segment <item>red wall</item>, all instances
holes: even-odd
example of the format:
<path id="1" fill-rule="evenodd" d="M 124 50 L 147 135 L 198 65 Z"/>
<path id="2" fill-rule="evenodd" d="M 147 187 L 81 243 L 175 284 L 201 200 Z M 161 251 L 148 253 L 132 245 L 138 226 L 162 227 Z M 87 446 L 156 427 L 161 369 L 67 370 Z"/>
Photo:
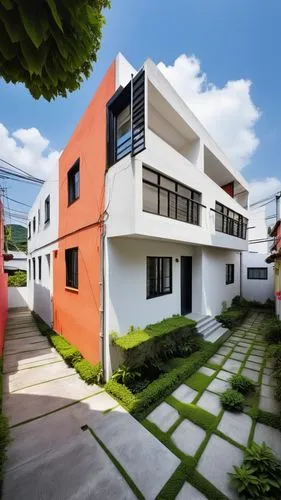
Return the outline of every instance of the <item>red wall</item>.
<path id="1" fill-rule="evenodd" d="M 100 246 L 101 226 L 98 221 L 104 209 L 104 183 L 106 163 L 106 104 L 115 92 L 115 61 L 110 67 L 59 160 L 59 248 L 54 258 L 54 287 L 53 294 L 54 316 L 54 330 L 61 334 L 80 350 L 84 357 L 95 364 L 99 359 L 100 337 Z M 78 246 L 78 290 L 66 288 L 65 249 Z M 67 181 L 67 172 L 78 158 L 80 158 L 80 196 L 72 205 L 68 206 Z"/>

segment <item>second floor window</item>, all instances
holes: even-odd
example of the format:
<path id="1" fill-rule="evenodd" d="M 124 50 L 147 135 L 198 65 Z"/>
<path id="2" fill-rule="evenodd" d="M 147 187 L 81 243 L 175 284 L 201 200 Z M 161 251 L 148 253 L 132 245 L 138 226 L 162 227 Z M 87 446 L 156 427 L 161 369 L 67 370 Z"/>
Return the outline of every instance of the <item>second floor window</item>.
<path id="1" fill-rule="evenodd" d="M 246 218 L 225 206 L 218 202 L 216 202 L 215 217 L 215 227 L 216 231 L 222 232 L 226 234 L 234 236 L 242 239 L 246 239 L 247 233 L 247 227 L 248 221 Z"/>
<path id="2" fill-rule="evenodd" d="M 68 174 L 68 203 L 69 205 L 79 198 L 80 190 L 80 159 L 78 159 L 69 171 Z"/>
<path id="3" fill-rule="evenodd" d="M 38 278 L 41 282 L 42 268 L 42 258 L 40 255 L 38 258 Z"/>
<path id="4" fill-rule="evenodd" d="M 50 220 L 50 194 L 45 200 L 45 224 L 49 222 Z"/>
<path id="5" fill-rule="evenodd" d="M 200 225 L 201 206 L 201 194 L 194 190 L 145 167 L 143 167 L 143 211 L 175 219 L 179 221 L 185 222 L 196 225 Z"/>
<path id="6" fill-rule="evenodd" d="M 65 250 L 66 275 L 66 286 L 72 288 L 78 289 L 78 247 L 74 247 L 76 248 L 72 248 Z"/>
<path id="7" fill-rule="evenodd" d="M 35 233 L 36 229 L 36 218 L 34 215 L 33 220 L 33 233 Z"/>
<path id="8" fill-rule="evenodd" d="M 33 279 L 35 282 L 36 278 L 36 262 L 35 258 L 32 259 L 33 265 Z"/>
<path id="9" fill-rule="evenodd" d="M 40 209 L 38 209 L 38 231 L 40 227 Z"/>
<path id="10" fill-rule="evenodd" d="M 117 161 L 127 154 L 131 151 L 131 118 L 130 105 L 128 105 L 116 116 L 116 159 Z"/>
<path id="11" fill-rule="evenodd" d="M 31 237 L 31 222 L 29 222 L 28 225 L 28 239 L 32 238 Z"/>

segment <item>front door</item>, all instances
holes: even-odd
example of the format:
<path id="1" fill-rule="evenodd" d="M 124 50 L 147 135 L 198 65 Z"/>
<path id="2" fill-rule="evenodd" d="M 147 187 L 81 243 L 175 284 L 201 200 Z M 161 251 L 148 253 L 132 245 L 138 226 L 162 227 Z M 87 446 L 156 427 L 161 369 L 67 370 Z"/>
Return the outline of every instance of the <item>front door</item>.
<path id="1" fill-rule="evenodd" d="M 181 314 L 184 315 L 191 313 L 192 309 L 192 257 L 181 256 Z"/>

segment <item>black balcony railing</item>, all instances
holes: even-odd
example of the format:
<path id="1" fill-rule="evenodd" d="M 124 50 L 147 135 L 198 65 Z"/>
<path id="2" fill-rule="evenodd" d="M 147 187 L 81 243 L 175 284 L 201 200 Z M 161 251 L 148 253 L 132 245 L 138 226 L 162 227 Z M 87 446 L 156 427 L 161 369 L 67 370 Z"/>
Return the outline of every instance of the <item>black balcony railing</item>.
<path id="1" fill-rule="evenodd" d="M 238 220 L 233 218 L 218 211 L 213 209 L 211 209 L 215 214 L 215 227 L 216 231 L 220 232 L 236 237 L 243 239 L 246 239 L 247 235 L 247 223 L 243 217 L 239 216 Z"/>

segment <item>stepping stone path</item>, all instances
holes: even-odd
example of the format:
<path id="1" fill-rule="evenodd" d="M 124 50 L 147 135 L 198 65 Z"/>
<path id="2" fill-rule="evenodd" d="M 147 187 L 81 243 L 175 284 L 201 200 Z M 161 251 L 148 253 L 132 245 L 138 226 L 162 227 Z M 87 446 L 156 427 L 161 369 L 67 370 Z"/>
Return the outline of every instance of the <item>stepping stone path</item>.
<path id="1" fill-rule="evenodd" d="M 243 448 L 251 445 L 253 441 L 260 443 L 264 442 L 273 449 L 274 453 L 281 459 L 281 431 L 260 423 L 255 424 L 250 416 L 246 413 L 253 398 L 246 400 L 245 413 L 234 413 L 223 410 L 220 401 L 220 395 L 231 386 L 229 379 L 235 374 L 240 373 L 251 379 L 257 386 L 257 402 L 259 409 L 275 415 L 280 414 L 280 403 L 274 399 L 274 387 L 276 383 L 272 375 L 273 369 L 273 361 L 267 358 L 267 345 L 264 341 L 259 331 L 260 325 L 264 319 L 264 313 L 252 312 L 240 328 L 220 345 L 217 352 L 205 363 L 211 367 L 203 366 L 195 373 L 206 375 L 210 381 L 207 388 L 196 391 L 182 384 L 171 394 L 175 400 L 169 399 L 158 406 L 146 419 L 158 426 L 167 436 L 172 444 L 171 451 L 175 452 L 175 446 L 180 451 L 176 454 L 181 458 L 185 455 L 195 461 L 195 470 L 229 499 L 234 499 L 238 497 L 237 493 L 230 484 L 228 473 L 233 471 L 233 466 L 239 466 L 243 461 Z M 200 481 L 196 481 L 196 488 L 192 485 L 185 481 L 176 497 L 177 500 L 189 499 L 196 500 L 203 500 L 207 498 L 200 489 Z M 212 432 L 205 432 L 210 428 L 203 423 L 206 416 L 212 424 Z M 177 409 L 176 401 L 186 404 L 188 411 L 184 412 L 181 406 Z"/>

